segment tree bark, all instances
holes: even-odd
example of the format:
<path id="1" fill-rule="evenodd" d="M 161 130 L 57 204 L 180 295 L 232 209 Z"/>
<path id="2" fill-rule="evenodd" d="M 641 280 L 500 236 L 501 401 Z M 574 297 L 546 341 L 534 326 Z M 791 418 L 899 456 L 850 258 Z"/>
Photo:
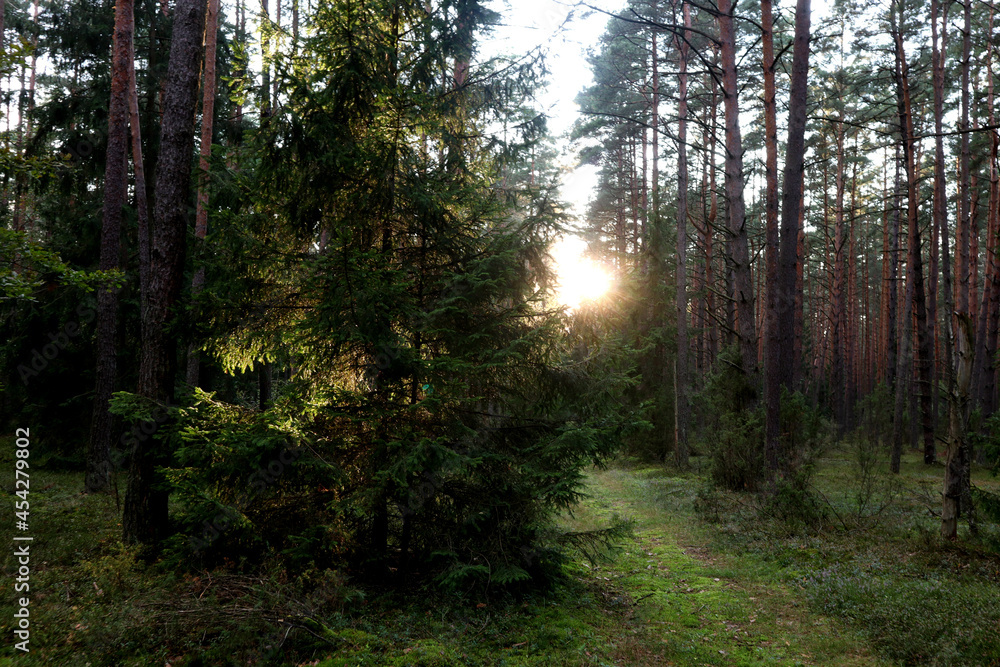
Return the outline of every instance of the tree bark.
<path id="1" fill-rule="evenodd" d="M 839 432 L 842 437 L 846 426 L 846 411 L 845 390 L 846 386 L 845 353 L 846 328 L 848 323 L 846 293 L 846 237 L 844 224 L 845 162 L 844 139 L 844 128 L 842 119 L 836 125 L 836 166 L 834 178 L 835 182 L 832 297 L 831 348 L 832 359 L 831 372 L 831 396 Z"/>
<path id="2" fill-rule="evenodd" d="M 733 17 L 735 6 L 728 0 L 720 0 L 718 20 L 720 33 L 720 50 L 726 127 L 725 186 L 728 209 L 728 262 L 732 277 L 732 297 L 735 308 L 735 328 L 740 350 L 742 370 L 747 377 L 750 387 L 755 387 L 757 372 L 756 331 L 754 308 L 754 299 L 746 222 L 744 195 L 743 150 L 739 120 L 738 87 L 735 53 L 736 44 Z"/>
<path id="3" fill-rule="evenodd" d="M 953 387 L 952 343 L 951 316 L 954 300 L 948 225 L 948 208 L 945 171 L 946 162 L 943 131 L 945 88 L 944 56 L 947 46 L 947 19 L 950 2 L 944 3 L 940 24 L 941 30 L 939 39 L 938 34 L 940 5 L 939 0 L 932 0 L 931 9 L 933 95 L 935 138 L 934 193 L 933 223 L 938 230 L 938 237 L 940 245 L 939 258 L 941 264 L 943 304 L 943 311 L 948 314 L 944 319 L 943 344 L 947 386 L 949 395 Z"/>
<path id="4" fill-rule="evenodd" d="M 973 360 L 973 326 L 969 317 L 961 313 L 955 313 L 955 386 L 951 394 L 949 417 L 949 437 L 946 457 L 941 524 L 941 536 L 946 539 L 953 540 L 957 538 L 958 521 L 961 511 L 963 498 L 967 497 L 969 480 L 967 472 L 970 460 L 966 438 L 966 427 Z"/>
<path id="5" fill-rule="evenodd" d="M 149 208 L 147 196 L 144 159 L 142 147 L 140 114 L 138 103 L 137 84 L 135 68 L 134 37 L 132 54 L 128 62 L 129 123 L 131 132 L 135 200 L 137 215 L 140 287 L 140 303 L 144 303 L 148 293 L 150 252 L 149 247 Z"/>
<path id="6" fill-rule="evenodd" d="M 688 465 L 688 426 L 690 410 L 688 404 L 688 356 L 686 270 L 688 201 L 687 117 L 688 111 L 687 99 L 688 81 L 687 71 L 689 28 L 691 24 L 690 5 L 682 1 L 682 9 L 685 28 L 683 40 L 679 37 L 675 40 L 680 54 L 679 69 L 678 134 L 678 194 L 676 256 L 676 278 L 677 350 L 675 376 L 675 463 L 682 468 Z"/>
<path id="7" fill-rule="evenodd" d="M 1000 224 L 1000 174 L 997 166 L 1000 149 L 1000 136 L 994 128 L 989 133 L 991 143 L 989 172 L 990 178 L 989 200 L 987 215 L 987 239 L 984 263 L 984 286 L 981 304 L 979 308 L 975 341 L 975 358 L 973 372 L 973 384 L 976 394 L 973 399 L 981 407 L 984 418 L 990 416 L 995 411 L 995 381 L 996 373 L 994 361 L 996 354 L 996 311 L 992 308 L 998 297 L 996 291 L 999 278 L 997 274 L 997 235 Z M 987 125 L 991 128 L 995 126 L 993 69 L 992 60 L 992 45 L 988 45 L 987 57 Z M 991 4 L 988 33 L 993 35 L 994 12 Z M 991 327 L 994 335 L 991 342 Z"/>
<path id="8" fill-rule="evenodd" d="M 270 46 L 271 42 L 270 37 L 271 32 L 268 0 L 260 0 L 261 10 L 261 43 L 262 61 L 261 65 L 262 73 L 262 82 L 260 100 L 260 112 L 262 119 L 271 115 L 271 89 L 270 66 L 271 59 Z"/>
<path id="9" fill-rule="evenodd" d="M 767 365 L 771 376 L 766 378 L 766 456 L 769 468 L 774 472 L 779 467 L 780 398 L 782 386 L 790 392 L 794 390 L 795 355 L 789 352 L 795 349 L 796 317 L 796 303 L 801 300 L 800 263 L 799 251 L 804 169 L 809 46 L 810 38 L 810 0 L 798 0 L 796 7 L 788 125 L 781 208 L 781 228 L 769 224 L 768 233 L 769 242 L 777 244 L 772 288 L 769 283 L 769 309 L 773 308 L 773 330 L 770 336 Z M 765 100 L 770 95 L 770 114 L 774 114 L 773 44 L 770 51 L 771 82 L 765 85 Z M 776 125 L 774 121 L 772 135 L 768 132 L 767 143 L 775 143 L 774 148 L 768 148 L 768 160 L 772 160 L 776 179 L 777 160 Z M 777 207 L 777 202 L 768 202 L 768 208 Z M 764 30 L 770 32 L 770 16 Z"/>
<path id="10" fill-rule="evenodd" d="M 779 467 L 781 378 L 780 373 L 780 337 L 777 300 L 778 296 L 779 213 L 778 180 L 777 169 L 778 157 L 775 68 L 773 44 L 773 14 L 771 0 L 761 0 L 762 62 L 764 91 L 763 104 L 765 132 L 765 240 L 766 302 L 764 318 L 765 337 L 764 358 L 764 394 L 766 414 L 765 429 L 765 457 L 770 471 L 775 472 Z"/>
<path id="11" fill-rule="evenodd" d="M 971 2 L 964 2 L 964 17 L 961 84 L 961 101 L 959 127 L 959 181 L 958 185 L 959 207 L 959 221 L 957 233 L 956 264 L 956 294 L 955 307 L 959 313 L 970 314 L 969 294 L 970 290 L 971 262 L 975 258 L 970 258 L 970 218 L 971 212 L 969 124 L 970 102 L 971 32 Z"/>
<path id="12" fill-rule="evenodd" d="M 165 90 L 159 157 L 155 185 L 155 198 L 150 253 L 150 281 L 148 298 L 142 305 L 143 341 L 139 375 L 139 394 L 159 404 L 167 404 L 172 400 L 176 361 L 175 356 L 176 343 L 169 331 L 171 312 L 179 300 L 182 285 L 189 204 L 191 166 L 194 143 L 194 120 L 205 23 L 206 5 L 205 0 L 176 0 L 174 22 Z M 123 539 L 128 543 L 156 543 L 164 536 L 167 525 L 167 492 L 159 487 L 155 468 L 165 457 L 153 438 L 136 442 L 133 450 L 123 514 Z"/>
<path id="13" fill-rule="evenodd" d="M 903 138 L 904 161 L 907 173 L 908 269 L 913 281 L 914 347 L 914 362 L 917 373 L 917 390 L 924 445 L 924 464 L 933 464 L 936 459 L 936 447 L 934 439 L 930 378 L 930 366 L 933 362 L 930 338 L 928 334 L 926 303 L 923 275 L 920 232 L 918 216 L 918 178 L 915 155 L 916 146 L 909 86 L 909 67 L 906 59 L 902 35 L 899 29 L 894 29 L 897 63 L 896 70 L 900 127 Z"/>
<path id="14" fill-rule="evenodd" d="M 804 142 L 807 104 L 808 64 L 810 33 L 810 0 L 798 0 L 796 7 L 795 34 L 793 49 L 793 66 L 789 106 L 788 135 L 783 180 L 779 260 L 779 297 L 777 301 L 781 349 L 790 350 L 794 348 L 796 280 L 797 247 L 799 242 L 803 201 L 803 191 L 805 146 Z M 779 371 L 781 383 L 791 391 L 794 374 L 793 357 L 787 354 L 782 356 Z"/>
<path id="15" fill-rule="evenodd" d="M 106 271 L 120 268 L 122 208 L 126 201 L 129 110 L 129 62 L 132 57 L 132 44 L 134 27 L 133 0 L 117 0 L 115 10 L 111 88 L 108 116 L 108 133 L 104 193 L 103 219 L 100 250 L 99 269 Z M 98 291 L 96 370 L 94 404 L 87 465 L 86 491 L 93 492 L 104 490 L 109 482 L 113 419 L 109 409 L 109 402 L 114 391 L 117 367 L 117 347 L 118 289 L 103 288 Z"/>
<path id="16" fill-rule="evenodd" d="M 199 187 L 196 205 L 195 230 L 196 243 L 199 248 L 203 247 L 207 233 L 209 194 L 209 177 L 216 91 L 216 55 L 219 7 L 219 0 L 208 0 L 205 36 L 205 54 L 200 148 L 199 169 Z M 193 387 L 199 386 L 200 376 L 200 354 L 192 343 L 188 348 L 186 376 L 187 384 Z M 205 268 L 203 264 L 199 264 L 192 279 L 191 298 L 197 297 L 203 289 L 205 281 Z"/>

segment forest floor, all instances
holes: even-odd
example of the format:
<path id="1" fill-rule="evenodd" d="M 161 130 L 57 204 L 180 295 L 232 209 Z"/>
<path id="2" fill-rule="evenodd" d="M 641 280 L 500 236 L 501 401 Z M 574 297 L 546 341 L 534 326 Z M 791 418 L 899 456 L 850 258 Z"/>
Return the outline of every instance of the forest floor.
<path id="1" fill-rule="evenodd" d="M 119 542 L 118 510 L 109 496 L 83 496 L 81 474 L 32 470 L 31 653 L 23 654 L 12 649 L 14 602 L 10 587 L 0 602 L 0 665 L 358 665 L 443 667 L 469 665 L 523 666 L 768 665 L 1000 665 L 1000 555 L 971 540 L 943 544 L 936 536 L 941 466 L 925 467 L 910 453 L 898 480 L 877 472 L 867 475 L 848 447 L 821 458 L 808 495 L 764 505 L 747 495 L 710 492 L 700 458 L 686 474 L 626 462 L 588 474 L 585 500 L 562 522 L 567 530 L 586 530 L 606 526 L 613 515 L 632 520 L 634 529 L 605 560 L 572 559 L 564 582 L 545 594 L 454 597 L 425 591 L 403 595 L 355 590 L 347 580 L 318 571 L 294 578 L 278 567 L 251 576 L 232 568 L 183 573 L 144 563 Z M 996 490 L 998 481 L 977 470 L 975 483 Z M 8 548 L 3 575 L 12 579 L 17 568 Z M 13 482 L 2 485 L 13 504 Z"/>

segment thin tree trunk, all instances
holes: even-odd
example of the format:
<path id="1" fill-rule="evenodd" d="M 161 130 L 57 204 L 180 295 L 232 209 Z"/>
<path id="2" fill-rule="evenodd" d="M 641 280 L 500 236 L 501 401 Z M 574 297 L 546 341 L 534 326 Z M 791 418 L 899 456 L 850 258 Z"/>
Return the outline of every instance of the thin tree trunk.
<path id="1" fill-rule="evenodd" d="M 949 396 L 953 388 L 953 380 L 951 315 L 953 308 L 953 293 L 948 224 L 948 208 L 945 171 L 946 161 L 944 149 L 943 125 L 945 89 L 944 55 L 947 45 L 947 20 L 950 3 L 945 1 L 940 25 L 938 21 L 940 5 L 939 0 L 932 0 L 931 8 L 933 90 L 935 138 L 934 193 L 933 224 L 937 227 L 940 246 L 940 257 L 942 277 L 943 309 L 945 313 L 943 334 L 944 364 Z M 938 30 L 939 24 L 941 28 L 939 48 Z"/>
<path id="2" fill-rule="evenodd" d="M 205 52 L 201 134 L 200 138 L 199 187 L 196 206 L 195 231 L 196 244 L 199 248 L 203 247 L 207 236 L 209 191 L 209 177 L 216 91 L 216 51 L 218 27 L 219 0 L 208 0 L 205 36 Z M 193 387 L 199 386 L 200 376 L 200 356 L 196 347 L 192 343 L 188 348 L 186 376 L 187 383 Z M 196 298 L 203 289 L 205 281 L 205 268 L 203 264 L 199 264 L 192 279 L 191 298 Z"/>
<path id="3" fill-rule="evenodd" d="M 993 308 L 998 298 L 997 289 L 1000 278 L 997 274 L 997 238 L 1000 225 L 1000 174 L 998 170 L 998 159 L 1000 151 L 1000 136 L 995 129 L 990 131 L 991 148 L 990 153 L 990 186 L 987 219 L 987 240 L 984 264 L 984 289 L 977 323 L 973 385 L 978 393 L 974 398 L 982 408 L 983 417 L 991 415 L 995 409 L 994 397 L 996 372 L 994 361 L 996 354 L 996 323 L 997 311 Z M 987 45 L 987 104 L 988 112 L 987 125 L 992 128 L 995 124 L 993 66 L 993 45 Z M 992 4 L 990 10 L 988 34 L 993 34 L 994 10 Z M 991 329 L 994 336 L 991 342 Z"/>
<path id="4" fill-rule="evenodd" d="M 896 392 L 894 398 L 894 412 L 892 438 L 890 468 L 893 473 L 899 474 L 904 432 L 903 416 L 912 370 L 912 325 L 913 319 L 910 307 L 912 303 L 913 283 L 908 273 L 905 283 L 900 341 L 897 358 L 896 379 Z M 910 417 L 912 421 L 916 416 L 911 413 Z"/>
<path id="5" fill-rule="evenodd" d="M 709 323 L 707 359 L 707 365 L 714 365 L 719 351 L 720 336 L 715 307 L 715 283 L 714 232 L 718 217 L 718 200 L 715 157 L 716 153 L 717 89 L 714 78 L 707 77 L 712 92 L 709 127 L 706 131 L 709 136 L 706 158 L 709 162 L 708 166 L 709 178 L 708 188 L 709 192 L 709 204 L 706 228 L 705 246 L 706 262 L 706 285 L 708 286 L 705 303 L 706 309 L 706 319 Z"/>
<path id="6" fill-rule="evenodd" d="M 260 0 L 261 10 L 261 22 L 262 80 L 260 100 L 260 112 L 262 119 L 271 115 L 271 105 L 270 96 L 271 86 L 270 69 L 271 57 L 270 46 L 271 42 L 270 37 L 271 32 L 268 0 Z"/>
<path id="7" fill-rule="evenodd" d="M 175 342 L 168 329 L 172 311 L 179 300 L 184 266 L 192 156 L 194 144 L 194 122 L 206 11 L 205 0 L 177 0 L 175 7 L 155 188 L 149 293 L 147 301 L 142 304 L 143 341 L 139 375 L 139 395 L 163 405 L 172 401 L 175 370 Z M 156 543 L 164 536 L 167 525 L 167 493 L 159 487 L 155 468 L 165 457 L 165 453 L 157 450 L 157 440 L 150 439 L 134 444 L 123 517 L 123 539 L 129 543 Z"/>
<path id="8" fill-rule="evenodd" d="M 659 96 L 659 82 L 657 28 L 652 27 L 650 48 L 652 77 L 651 130 L 651 196 L 652 208 L 647 236 L 647 240 L 660 233 L 659 218 Z M 647 254 L 644 273 L 648 271 L 652 258 Z M 652 8 L 655 16 L 656 10 L 655 2 Z M 647 243 L 651 247 L 656 244 Z"/>
<path id="9" fill-rule="evenodd" d="M 957 295 L 955 307 L 959 313 L 969 314 L 970 310 L 969 298 L 971 269 L 970 252 L 970 216 L 971 212 L 969 123 L 970 103 L 971 33 L 971 2 L 964 2 L 964 18 L 961 83 L 961 113 L 959 123 L 959 181 L 958 185 L 959 207 L 959 217 L 956 259 L 956 285 Z"/>
<path id="10" fill-rule="evenodd" d="M 779 468 L 781 379 L 780 374 L 780 337 L 777 300 L 778 296 L 779 213 L 778 180 L 777 170 L 778 158 L 775 69 L 773 42 L 773 16 L 771 0 L 761 0 L 762 62 L 764 91 L 763 104 L 765 132 L 765 236 L 766 304 L 764 318 L 765 335 L 764 370 L 766 418 L 765 427 L 765 455 L 769 470 L 773 472 Z"/>
<path id="11" fill-rule="evenodd" d="M 905 323 L 910 322 L 908 306 L 911 300 L 911 282 L 908 275 L 905 284 L 904 310 L 902 334 L 897 338 L 897 325 L 900 319 L 898 312 L 899 238 L 901 223 L 901 210 L 902 186 L 900 165 L 901 159 L 898 143 L 895 152 L 895 167 L 894 194 L 892 198 L 892 223 L 890 229 L 889 254 L 884 260 L 890 264 L 888 272 L 888 298 L 884 316 L 887 323 L 886 334 L 887 356 L 887 385 L 894 394 L 894 405 L 890 468 L 893 473 L 899 474 L 902 448 L 902 421 L 905 390 L 904 378 L 907 367 L 907 342 L 909 338 L 910 327 Z"/>
<path id="12" fill-rule="evenodd" d="M 842 436 L 846 427 L 846 410 L 845 391 L 846 383 L 845 360 L 845 343 L 847 322 L 846 293 L 846 239 L 844 225 L 845 162 L 844 147 L 844 128 L 842 120 L 836 125 L 836 154 L 834 220 L 831 342 L 832 362 L 831 374 L 832 400 L 839 433 Z"/>
<path id="13" fill-rule="evenodd" d="M 678 133 L 678 194 L 676 256 L 676 276 L 677 350 L 675 374 L 675 457 L 677 466 L 686 467 L 688 463 L 688 435 L 687 431 L 690 411 L 688 404 L 688 351 L 686 273 L 688 194 L 687 126 L 687 92 L 688 84 L 687 69 L 689 29 L 691 22 L 690 6 L 682 0 L 682 9 L 685 28 L 684 39 L 677 38 L 677 45 L 680 55 L 679 72 Z"/>
<path id="14" fill-rule="evenodd" d="M 133 0 L 116 0 L 111 89 L 108 116 L 108 134 L 99 269 L 109 271 L 120 267 L 122 208 L 126 201 L 129 109 L 129 62 L 132 56 L 132 43 L 134 26 Z M 117 344 L 118 296 L 117 289 L 103 288 L 98 291 L 96 370 L 93 416 L 88 453 L 86 491 L 100 491 L 105 489 L 109 480 L 113 417 L 109 410 L 109 404 L 115 385 L 117 366 Z"/>
<path id="15" fill-rule="evenodd" d="M 133 50 L 128 62 L 128 82 L 129 122 L 131 133 L 135 199 L 137 215 L 140 288 L 140 303 L 144 303 L 148 295 L 150 251 L 149 246 L 149 209 L 147 197 L 145 172 L 142 145 L 136 74 L 134 64 L 135 58 L 133 37 Z"/>

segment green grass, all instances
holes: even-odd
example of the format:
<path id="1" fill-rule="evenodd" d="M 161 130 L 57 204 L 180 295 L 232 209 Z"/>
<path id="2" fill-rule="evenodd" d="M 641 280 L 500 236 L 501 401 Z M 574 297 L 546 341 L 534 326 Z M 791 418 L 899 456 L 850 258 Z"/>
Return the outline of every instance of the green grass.
<path id="1" fill-rule="evenodd" d="M 616 516 L 631 519 L 635 532 L 619 544 L 613 558 L 595 562 L 576 556 L 566 565 L 566 579 L 552 590 L 516 596 L 497 593 L 459 598 L 421 589 L 398 592 L 356 589 L 347 575 L 326 571 L 289 572 L 276 562 L 250 574 L 233 564 L 211 571 L 179 573 L 143 561 L 120 541 L 119 510 L 110 496 L 83 496 L 81 474 L 32 469 L 31 654 L 15 653 L 9 641 L 0 646 L 0 665 L 298 665 L 445 666 L 774 665 L 1000 665 L 1000 559 L 967 540 L 951 546 L 936 539 L 935 497 L 942 469 L 927 468 L 908 455 L 900 483 L 891 487 L 877 474 L 874 495 L 882 500 L 858 510 L 857 471 L 848 448 L 820 460 L 813 491 L 822 519 L 813 525 L 792 525 L 769 517 L 767 506 L 740 494 L 706 493 L 703 473 L 674 474 L 657 467 L 621 465 L 587 475 L 587 498 L 561 521 L 565 529 L 583 531 L 606 526 Z M 13 594 L 0 599 L 0 633 L 12 638 Z M 13 483 L 7 478 L 1 487 L 12 506 Z M 5 577 L 15 572 L 10 554 L 3 559 Z M 978 484 L 995 488 L 995 481 L 977 474 Z M 7 446 L 2 465 L 11 470 Z"/>

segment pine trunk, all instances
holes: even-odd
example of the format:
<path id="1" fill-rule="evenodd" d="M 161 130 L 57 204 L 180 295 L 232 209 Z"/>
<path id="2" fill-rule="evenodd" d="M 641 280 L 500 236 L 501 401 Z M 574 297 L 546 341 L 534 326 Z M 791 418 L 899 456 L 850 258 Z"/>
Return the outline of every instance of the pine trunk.
<path id="1" fill-rule="evenodd" d="M 687 431 L 689 418 L 688 395 L 688 351 L 686 273 L 688 197 L 687 120 L 687 93 L 688 83 L 687 68 L 689 31 L 685 30 L 683 39 L 677 38 L 677 46 L 680 54 L 679 71 L 678 134 L 678 194 L 676 256 L 676 278 L 677 350 L 675 376 L 675 463 L 682 468 L 688 465 L 688 436 Z M 691 26 L 690 6 L 686 2 L 682 2 L 685 29 Z"/>
<path id="2" fill-rule="evenodd" d="M 739 121 L 738 84 L 736 66 L 736 45 L 733 16 L 736 7 L 727 0 L 720 0 L 718 20 L 720 32 L 720 48 L 725 116 L 725 187 L 728 211 L 728 262 L 731 275 L 731 296 L 735 310 L 735 331 L 738 338 L 742 368 L 752 388 L 756 383 L 757 365 L 754 299 L 744 198 L 743 149 Z"/>
<path id="3" fill-rule="evenodd" d="M 196 244 L 202 248 L 207 234 L 209 194 L 209 177 L 216 91 L 216 53 L 218 26 L 219 0 L 209 0 L 206 17 L 204 73 L 199 168 L 199 187 L 196 206 L 195 229 Z M 199 386 L 200 376 L 200 356 L 193 344 L 188 347 L 186 382 L 193 387 Z M 198 297 L 203 288 L 205 279 L 205 268 L 203 264 L 198 266 L 192 279 L 192 298 Z"/>
<path id="4" fill-rule="evenodd" d="M 968 496 L 968 471 L 970 459 L 966 437 L 966 429 L 973 360 L 973 326 L 969 316 L 956 312 L 955 321 L 955 363 L 955 386 L 951 394 L 949 417 L 949 437 L 946 457 L 941 524 L 941 537 L 952 540 L 957 538 L 958 521 L 963 503 L 963 499 Z"/>
<path id="5" fill-rule="evenodd" d="M 134 64 L 134 38 L 133 41 L 133 50 L 128 62 L 128 69 L 129 122 L 131 133 L 135 199 L 137 215 L 140 287 L 140 303 L 144 302 L 148 293 L 150 252 L 149 247 L 149 208 L 147 198 L 144 158 L 142 149 L 141 128 L 138 100 L 136 74 Z"/>
<path id="6" fill-rule="evenodd" d="M 764 91 L 763 105 L 765 132 L 765 240 L 766 304 L 764 318 L 765 335 L 764 362 L 764 395 L 766 411 L 765 456 L 769 470 L 773 473 L 779 467 L 780 409 L 781 388 L 780 365 L 780 337 L 777 300 L 778 295 L 779 211 L 777 164 L 778 143 L 777 136 L 775 67 L 773 44 L 773 16 L 771 0 L 761 0 L 762 60 Z"/>
<path id="7" fill-rule="evenodd" d="M 178 302 L 182 286 L 194 141 L 194 120 L 207 4 L 202 0 L 176 0 L 174 22 L 165 90 L 158 165 L 154 190 L 155 196 L 150 253 L 150 281 L 148 298 L 142 305 L 143 335 L 138 394 L 159 404 L 167 404 L 172 400 L 175 371 L 175 341 L 169 330 L 172 311 Z M 136 443 L 133 450 L 123 516 L 123 539 L 129 543 L 156 543 L 164 536 L 167 525 L 167 493 L 159 487 L 155 467 L 165 459 L 165 453 L 157 449 L 158 442 L 152 438 Z"/>
<path id="8" fill-rule="evenodd" d="M 132 58 L 133 20 L 133 0 L 117 0 L 115 11 L 111 88 L 108 116 L 108 133 L 104 191 L 104 199 L 99 268 L 105 272 L 120 267 L 122 210 L 126 201 L 129 110 L 129 62 Z M 109 480 L 112 433 L 114 419 L 109 410 L 109 402 L 114 391 L 117 367 L 117 344 L 118 296 L 117 289 L 102 289 L 98 291 L 96 370 L 94 404 L 87 465 L 86 491 L 93 492 L 104 490 Z"/>
<path id="9" fill-rule="evenodd" d="M 933 464 L 936 459 L 936 447 L 934 437 L 930 379 L 933 360 L 927 321 L 926 301 L 923 276 L 920 231 L 918 217 L 918 178 L 915 154 L 916 146 L 909 86 L 909 68 L 906 60 L 902 35 L 899 30 L 895 30 L 899 113 L 901 130 L 903 134 L 904 161 L 907 174 L 908 273 L 912 276 L 913 288 L 914 340 L 914 364 L 916 368 L 916 388 L 919 399 L 920 422 L 922 427 L 924 459 L 925 464 Z"/>

